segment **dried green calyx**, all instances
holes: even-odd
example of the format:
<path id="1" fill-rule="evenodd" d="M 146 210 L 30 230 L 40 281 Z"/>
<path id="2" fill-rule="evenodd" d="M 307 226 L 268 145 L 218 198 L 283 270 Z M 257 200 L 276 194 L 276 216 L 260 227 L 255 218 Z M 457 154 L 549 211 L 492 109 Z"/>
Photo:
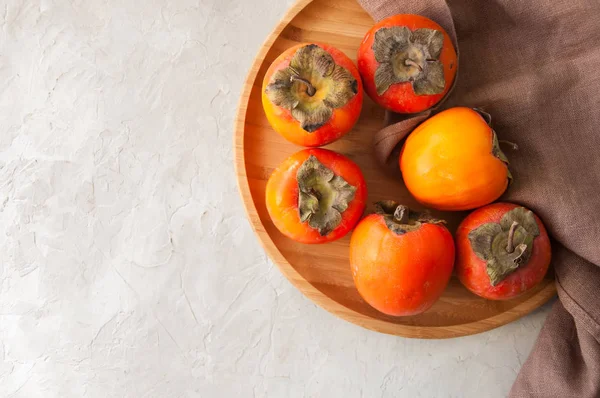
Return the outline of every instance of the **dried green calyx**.
<path id="1" fill-rule="evenodd" d="M 473 250 L 478 257 L 486 262 L 486 268 L 492 286 L 496 286 L 507 276 L 529 261 L 532 251 L 534 240 L 540 233 L 535 217 L 532 212 L 522 207 L 517 207 L 504 215 L 499 223 L 487 223 L 471 231 L 468 236 Z"/>
<path id="2" fill-rule="evenodd" d="M 376 213 L 382 215 L 385 223 L 389 230 L 398 235 L 401 235 L 411 231 L 418 230 L 422 224 L 427 223 L 440 224 L 446 221 L 436 219 L 426 212 L 417 212 L 409 209 L 407 206 L 401 205 L 396 202 L 391 200 L 381 201 L 376 203 Z"/>
<path id="3" fill-rule="evenodd" d="M 492 129 L 492 154 L 497 158 L 507 165 L 507 173 L 509 185 L 512 183 L 513 179 L 512 173 L 510 172 L 508 159 L 500 147 L 500 143 L 497 136 L 496 132 Z M 488 125 L 488 126 L 492 127 L 492 118 L 490 114 L 486 112 L 479 108 L 473 108 L 485 121 Z M 509 143 L 516 149 L 517 145 L 513 143 Z"/>
<path id="4" fill-rule="evenodd" d="M 344 106 L 358 93 L 358 82 L 347 69 L 337 64 L 329 53 L 317 45 L 309 44 L 298 49 L 292 57 L 289 66 L 274 73 L 265 90 L 267 97 L 273 104 L 289 110 L 293 116 L 307 132 L 312 133 L 327 123 L 333 114 L 333 110 Z"/>
<path id="5" fill-rule="evenodd" d="M 444 41 L 443 33 L 437 30 L 423 28 L 412 31 L 406 27 L 397 27 L 385 27 L 377 30 L 372 47 L 376 59 L 379 64 L 374 77 L 377 93 L 381 96 L 392 84 L 411 82 L 415 95 L 431 95 L 443 93 L 446 84 L 443 65 L 439 60 Z"/>
<path id="6" fill-rule="evenodd" d="M 298 205 L 300 221 L 307 222 L 311 228 L 318 230 L 321 236 L 326 236 L 342 222 L 342 214 L 348 207 L 350 202 L 354 199 L 356 188 L 322 164 L 315 156 L 311 155 L 299 168 L 296 175 L 299 190 Z"/>

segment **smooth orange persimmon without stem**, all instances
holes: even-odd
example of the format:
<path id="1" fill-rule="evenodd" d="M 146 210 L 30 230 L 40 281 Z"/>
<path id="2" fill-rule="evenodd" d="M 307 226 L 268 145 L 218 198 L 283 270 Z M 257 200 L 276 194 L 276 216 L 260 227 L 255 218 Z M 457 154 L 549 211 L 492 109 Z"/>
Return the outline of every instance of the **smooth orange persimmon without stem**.
<path id="1" fill-rule="evenodd" d="M 481 114 L 470 108 L 458 107 L 446 110 L 430 118 L 417 127 L 407 138 L 400 155 L 400 167 L 405 185 L 412 195 L 425 206 L 441 210 L 455 211 L 473 209 L 491 203 L 503 194 L 512 178 L 508 168 L 508 160 L 499 148 L 496 134 Z"/>

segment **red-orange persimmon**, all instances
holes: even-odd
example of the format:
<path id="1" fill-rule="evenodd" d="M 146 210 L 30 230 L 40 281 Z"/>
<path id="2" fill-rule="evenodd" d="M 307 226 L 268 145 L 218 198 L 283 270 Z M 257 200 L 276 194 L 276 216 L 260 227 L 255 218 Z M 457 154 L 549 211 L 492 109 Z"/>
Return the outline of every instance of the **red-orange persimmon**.
<path id="1" fill-rule="evenodd" d="M 443 28 L 435 22 L 423 16 L 407 14 L 400 14 L 384 19 L 373 26 L 364 37 L 358 52 L 358 68 L 363 80 L 365 90 L 370 97 L 382 107 L 398 113 L 416 113 L 426 110 L 438 103 L 448 92 L 455 78 L 457 69 L 457 55 L 450 38 Z"/>
<path id="2" fill-rule="evenodd" d="M 513 298 L 531 289 L 543 279 L 548 269 L 551 258 L 551 247 L 549 237 L 541 220 L 529 210 L 516 204 L 506 203 L 494 203 L 476 210 L 466 217 L 460 225 L 456 234 L 457 256 L 456 268 L 459 279 L 467 289 L 484 298 L 495 300 L 504 300 Z"/>
<path id="3" fill-rule="evenodd" d="M 440 221 L 432 219 L 425 214 L 414 212 L 392 201 L 378 203 L 378 212 L 365 217 L 357 226 L 352 235 L 350 246 L 350 262 L 355 284 L 360 294 L 372 307 L 386 314 L 396 316 L 405 316 L 418 314 L 429 309 L 442 294 L 450 278 L 454 262 L 455 249 L 452 235 Z"/>
<path id="4" fill-rule="evenodd" d="M 274 224 L 283 234 L 292 239 L 304 243 L 324 243 L 338 239 L 346 235 L 356 224 L 364 212 L 367 195 L 366 184 L 362 173 L 357 165 L 343 155 L 324 149 L 307 149 L 296 153 L 287 159 L 273 172 L 268 181 L 266 189 L 266 203 L 269 214 Z"/>
<path id="5" fill-rule="evenodd" d="M 264 111 L 271 126 L 286 139 L 298 145 L 313 147 L 325 145 L 338 139 L 350 131 L 358 119 L 362 108 L 363 94 L 362 83 L 356 65 L 341 51 L 327 44 L 304 43 L 288 49 L 273 62 L 265 74 L 262 89 L 262 100 Z"/>

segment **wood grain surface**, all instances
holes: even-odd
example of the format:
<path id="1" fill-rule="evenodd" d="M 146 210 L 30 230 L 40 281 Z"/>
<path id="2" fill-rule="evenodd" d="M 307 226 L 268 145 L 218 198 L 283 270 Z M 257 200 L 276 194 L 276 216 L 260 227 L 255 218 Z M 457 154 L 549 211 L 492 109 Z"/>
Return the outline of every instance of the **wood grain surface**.
<path id="1" fill-rule="evenodd" d="M 302 42 L 323 42 L 337 47 L 355 61 L 357 48 L 373 21 L 354 0 L 299 0 L 287 13 L 262 46 L 249 73 L 241 95 L 234 133 L 235 163 L 239 187 L 249 219 L 262 245 L 284 275 L 313 302 L 330 312 L 350 322 L 380 332 L 414 338 L 446 338 L 473 334 L 489 330 L 517 319 L 537 308 L 554 296 L 556 292 L 552 275 L 527 294 L 514 300 L 499 302 L 484 300 L 470 293 L 453 277 L 440 300 L 429 311 L 417 316 L 396 318 L 379 313 L 363 301 L 354 286 L 348 260 L 349 236 L 333 243 L 321 245 L 303 245 L 287 239 L 273 225 L 266 211 L 264 193 L 267 180 L 276 166 L 289 156 L 302 148 L 288 142 L 278 135 L 268 124 L 261 105 L 261 84 L 268 66 L 285 49 Z M 384 170 L 376 161 L 372 152 L 373 133 L 382 127 L 384 112 L 365 95 L 362 114 L 355 128 L 340 140 L 325 147 L 346 155 L 360 166 L 368 184 L 370 205 L 366 212 L 373 211 L 372 202 L 384 199 L 393 199 L 416 208 L 421 208 L 407 192 L 398 173 Z M 464 213 L 436 213 L 447 220 L 452 232 Z"/>

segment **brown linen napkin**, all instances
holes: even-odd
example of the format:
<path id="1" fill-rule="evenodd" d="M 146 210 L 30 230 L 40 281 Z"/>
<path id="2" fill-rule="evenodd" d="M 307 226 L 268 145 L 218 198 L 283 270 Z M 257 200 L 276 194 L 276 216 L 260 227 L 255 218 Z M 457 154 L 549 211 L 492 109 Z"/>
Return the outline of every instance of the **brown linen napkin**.
<path id="1" fill-rule="evenodd" d="M 559 298 L 545 324 L 530 356 L 524 365 L 511 391 L 512 397 L 600 397 L 600 387 L 600 256 L 600 74 L 597 70 L 600 64 L 600 1 L 596 0 L 446 0 L 357 0 L 377 20 L 399 13 L 421 14 L 434 20 L 444 27 L 460 49 L 458 76 L 453 91 L 434 112 L 454 106 L 480 107 L 492 115 L 494 127 L 500 139 L 516 142 L 520 149 L 506 151 L 515 181 L 502 198 L 529 207 L 541 217 L 555 240 L 553 264 L 556 273 Z M 421 114 L 414 117 L 399 116 L 400 123 L 389 125 L 375 135 L 376 154 L 383 163 L 397 164 L 397 149 L 403 138 L 428 115 Z M 394 120 L 392 114 L 386 120 Z"/>

